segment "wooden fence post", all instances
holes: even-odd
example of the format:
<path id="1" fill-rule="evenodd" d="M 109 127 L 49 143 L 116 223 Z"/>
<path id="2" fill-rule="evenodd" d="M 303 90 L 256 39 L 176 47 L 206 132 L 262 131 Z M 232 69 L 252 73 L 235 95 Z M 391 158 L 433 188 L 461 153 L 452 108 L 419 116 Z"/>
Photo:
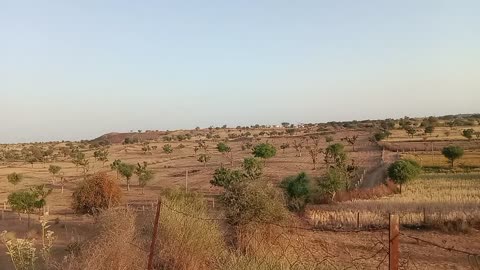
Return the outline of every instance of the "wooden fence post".
<path id="1" fill-rule="evenodd" d="M 185 191 L 187 194 L 188 188 L 188 168 L 185 173 Z"/>
<path id="2" fill-rule="evenodd" d="M 154 227 L 151 245 L 150 248 L 150 253 L 148 259 L 148 265 L 147 269 L 149 270 L 153 270 L 153 260 L 155 249 L 155 245 L 157 237 L 158 228 L 160 212 L 161 205 L 161 201 L 159 197 L 158 201 L 156 214 L 155 218 Z"/>
<path id="3" fill-rule="evenodd" d="M 426 209 L 424 206 L 423 211 L 423 223 L 426 224 L 427 223 L 426 214 Z"/>
<path id="4" fill-rule="evenodd" d="M 357 229 L 360 228 L 360 212 L 357 212 Z"/>
<path id="5" fill-rule="evenodd" d="M 398 270 L 399 268 L 399 233 L 400 235 L 399 228 L 399 216 L 395 214 L 390 214 L 389 221 L 389 270 Z"/>

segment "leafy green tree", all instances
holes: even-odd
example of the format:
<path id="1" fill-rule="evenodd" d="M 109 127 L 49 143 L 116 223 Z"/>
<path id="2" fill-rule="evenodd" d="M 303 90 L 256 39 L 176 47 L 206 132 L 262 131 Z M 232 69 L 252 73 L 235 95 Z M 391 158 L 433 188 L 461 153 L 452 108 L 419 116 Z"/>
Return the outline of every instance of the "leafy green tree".
<path id="1" fill-rule="evenodd" d="M 85 154 L 82 152 L 77 151 L 72 153 L 72 163 L 76 166 L 77 170 L 79 166 L 81 166 L 86 163 L 85 160 Z"/>
<path id="2" fill-rule="evenodd" d="M 108 161 L 108 157 L 109 153 L 107 149 L 100 149 L 95 151 L 94 152 L 94 157 L 96 161 L 101 161 L 104 167 L 106 165 L 104 164 Z"/>
<path id="3" fill-rule="evenodd" d="M 428 134 L 432 134 L 434 131 L 435 127 L 432 125 L 427 125 L 424 130 L 425 133 Z"/>
<path id="4" fill-rule="evenodd" d="M 324 160 L 327 165 L 327 168 L 330 164 L 334 164 L 334 166 L 339 167 L 343 166 L 344 165 L 347 158 L 347 155 L 342 144 L 338 143 L 337 143 L 329 145 L 325 150 L 324 153 Z"/>
<path id="5" fill-rule="evenodd" d="M 7 175 L 7 179 L 10 184 L 14 185 L 14 187 L 22 181 L 24 175 L 14 172 Z"/>
<path id="6" fill-rule="evenodd" d="M 142 189 L 142 194 L 144 194 L 144 189 L 148 182 L 152 180 L 154 176 L 154 175 L 153 171 L 147 168 L 148 164 L 147 162 L 143 162 L 143 166 L 139 163 L 137 163 L 137 166 L 135 170 L 135 173 L 138 177 L 139 185 Z"/>
<path id="7" fill-rule="evenodd" d="M 261 161 L 256 158 L 252 157 L 248 158 L 245 158 L 242 165 L 242 168 L 246 177 L 253 180 L 260 178 L 263 172 L 263 165 Z"/>
<path id="8" fill-rule="evenodd" d="M 162 148 L 163 152 L 167 154 L 171 154 L 173 151 L 173 147 L 169 144 L 165 144 Z"/>
<path id="9" fill-rule="evenodd" d="M 118 171 L 121 176 L 125 178 L 127 185 L 127 191 L 130 191 L 130 180 L 133 175 L 135 168 L 136 167 L 132 164 L 130 164 L 122 162 L 123 163 L 120 163 L 118 167 Z"/>
<path id="10" fill-rule="evenodd" d="M 200 154 L 198 159 L 196 159 L 200 162 L 204 164 L 204 166 L 205 168 L 207 163 L 211 158 L 211 156 L 205 153 L 201 153 L 203 154 Z"/>
<path id="11" fill-rule="evenodd" d="M 462 131 L 462 135 L 469 140 L 471 140 L 473 137 L 475 131 L 472 129 L 466 129 Z"/>
<path id="12" fill-rule="evenodd" d="M 319 179 L 318 183 L 319 191 L 323 194 L 328 197 L 329 201 L 333 201 L 337 193 L 345 184 L 348 180 L 348 175 L 347 171 L 343 168 L 339 167 L 330 167 L 327 171 L 326 175 Z"/>
<path id="13" fill-rule="evenodd" d="M 231 147 L 227 145 L 227 144 L 223 142 L 219 142 L 217 145 L 217 149 L 220 153 L 224 154 L 229 152 L 231 151 Z"/>
<path id="14" fill-rule="evenodd" d="M 41 186 L 36 186 L 31 188 L 27 190 L 19 191 L 11 193 L 8 197 L 7 200 L 13 211 L 19 212 L 19 214 L 23 212 L 27 213 L 28 219 L 28 229 L 30 226 L 30 216 L 36 209 L 40 209 L 45 206 L 46 202 L 46 197 L 51 193 L 52 189 L 45 190 L 44 185 L 39 185 Z"/>
<path id="15" fill-rule="evenodd" d="M 406 133 L 413 138 L 416 133 L 416 129 L 411 126 L 406 126 L 405 129 Z"/>
<path id="16" fill-rule="evenodd" d="M 119 170 L 120 164 L 123 162 L 119 159 L 116 159 L 110 166 L 111 170 L 116 172 L 116 178 L 118 181 L 119 177 Z"/>
<path id="17" fill-rule="evenodd" d="M 416 162 L 412 160 L 403 160 L 403 159 L 395 162 L 389 166 L 388 171 L 388 175 L 395 183 L 400 185 L 400 194 L 402 191 L 402 186 L 408 182 L 414 179 L 420 174 L 421 170 L 421 166 Z"/>
<path id="18" fill-rule="evenodd" d="M 52 180 L 52 184 L 55 184 L 55 179 L 57 174 L 60 172 L 62 168 L 60 166 L 56 165 L 50 165 L 48 170 L 52 175 L 53 176 Z"/>
<path id="19" fill-rule="evenodd" d="M 210 182 L 212 185 L 227 188 L 234 183 L 238 182 L 243 181 L 245 175 L 241 172 L 242 171 L 229 169 L 222 166 L 222 167 L 216 169 L 213 175 L 213 179 Z"/>
<path id="20" fill-rule="evenodd" d="M 295 176 L 290 176 L 286 178 L 281 182 L 280 187 L 283 188 L 288 198 L 288 204 L 290 209 L 294 211 L 302 211 L 310 200 L 311 190 L 311 180 L 309 176 L 304 172 L 302 172 Z"/>
<path id="21" fill-rule="evenodd" d="M 229 154 L 231 154 L 228 156 L 231 166 L 233 166 L 233 153 L 231 147 L 227 145 L 227 144 L 223 142 L 219 142 L 217 145 L 217 150 L 224 155 Z"/>
<path id="22" fill-rule="evenodd" d="M 450 162 L 452 169 L 454 166 L 454 161 L 460 158 L 464 155 L 464 149 L 458 146 L 447 146 L 442 149 L 442 153 Z"/>
<path id="23" fill-rule="evenodd" d="M 256 145 L 253 149 L 252 154 L 256 157 L 261 158 L 265 161 L 264 162 L 268 159 L 274 157 L 276 154 L 276 149 L 272 144 L 266 143 L 261 143 L 263 144 Z"/>
<path id="24" fill-rule="evenodd" d="M 27 213 L 28 217 L 28 229 L 30 226 L 30 215 L 34 212 L 36 208 L 35 207 L 36 200 L 37 198 L 35 194 L 30 191 L 26 190 L 28 191 L 20 191 L 14 192 L 9 195 L 7 200 L 13 211 L 17 212 L 20 216 L 20 213 Z"/>

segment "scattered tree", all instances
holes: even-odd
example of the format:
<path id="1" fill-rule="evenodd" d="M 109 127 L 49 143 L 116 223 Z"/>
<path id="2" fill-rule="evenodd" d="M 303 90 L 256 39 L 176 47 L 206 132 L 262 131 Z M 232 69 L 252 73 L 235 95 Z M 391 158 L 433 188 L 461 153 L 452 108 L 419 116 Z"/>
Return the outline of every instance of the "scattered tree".
<path id="1" fill-rule="evenodd" d="M 108 161 L 108 157 L 109 153 L 107 149 L 100 149 L 95 151 L 94 152 L 94 157 L 96 161 L 101 161 L 104 167 L 106 165 L 104 164 Z"/>
<path id="2" fill-rule="evenodd" d="M 148 163 L 144 161 L 142 166 L 140 163 L 137 163 L 137 166 L 135 170 L 135 173 L 138 177 L 139 185 L 142 189 L 142 194 L 144 194 L 144 189 L 148 182 L 152 180 L 154 175 L 153 171 L 148 169 L 147 167 Z"/>
<path id="3" fill-rule="evenodd" d="M 125 178 L 127 185 L 127 191 L 130 191 L 130 180 L 134 172 L 135 167 L 133 164 L 129 164 L 123 162 L 119 164 L 118 169 L 119 174 Z"/>
<path id="4" fill-rule="evenodd" d="M 263 165 L 262 163 L 259 159 L 252 157 L 248 158 L 245 158 L 243 162 L 242 167 L 244 171 L 245 176 L 250 179 L 253 180 L 260 178 L 263 172 Z"/>
<path id="5" fill-rule="evenodd" d="M 57 174 L 60 172 L 61 168 L 60 166 L 56 165 L 50 165 L 48 170 L 52 175 L 52 182 L 53 186 L 55 183 L 55 179 Z"/>
<path id="6" fill-rule="evenodd" d="M 76 167 L 78 171 L 78 167 L 85 163 L 85 154 L 82 152 L 73 152 L 72 155 L 72 162 Z"/>
<path id="7" fill-rule="evenodd" d="M 412 139 L 416 133 L 416 129 L 415 128 L 411 126 L 407 126 L 406 128 L 405 126 L 405 130 L 408 135 L 411 136 Z"/>
<path id="8" fill-rule="evenodd" d="M 116 178 L 118 181 L 119 177 L 119 170 L 120 164 L 123 162 L 119 159 L 116 159 L 110 166 L 111 170 L 116 172 Z"/>
<path id="9" fill-rule="evenodd" d="M 293 148 L 294 148 L 296 152 L 296 156 L 299 157 L 303 156 L 302 155 L 302 151 L 303 145 L 301 142 L 297 142 L 295 139 L 293 142 Z"/>
<path id="10" fill-rule="evenodd" d="M 198 159 L 196 159 L 200 162 L 204 164 L 204 166 L 205 168 L 207 163 L 211 158 L 211 156 L 205 153 L 201 153 L 203 154 L 200 154 Z"/>
<path id="11" fill-rule="evenodd" d="M 244 179 L 244 175 L 241 171 L 229 169 L 222 166 L 222 167 L 216 169 L 213 175 L 213 179 L 210 182 L 212 185 L 227 188 L 231 185 L 238 182 L 242 181 Z"/>
<path id="12" fill-rule="evenodd" d="M 435 127 L 432 125 L 427 125 L 424 130 L 425 134 L 429 134 L 431 135 L 434 131 Z"/>
<path id="13" fill-rule="evenodd" d="M 469 140 L 471 140 L 473 137 L 475 131 L 472 129 L 466 129 L 462 131 L 462 135 Z"/>
<path id="14" fill-rule="evenodd" d="M 44 185 L 43 185 L 33 187 L 28 190 L 14 192 L 9 195 L 7 200 L 13 211 L 15 211 L 20 214 L 21 212 L 27 213 L 28 219 L 28 229 L 30 226 L 30 216 L 36 209 L 40 209 L 45 206 L 46 202 L 46 197 L 51 193 L 52 189 L 45 190 Z"/>
<path id="15" fill-rule="evenodd" d="M 351 146 L 352 144 L 352 149 L 355 153 L 355 144 L 359 136 L 358 135 L 354 135 L 350 137 L 349 136 L 345 136 L 347 137 L 341 139 L 343 142 L 343 140 L 347 141 Z"/>
<path id="16" fill-rule="evenodd" d="M 391 134 L 391 132 L 387 130 L 383 130 L 385 131 L 381 131 L 374 134 L 374 140 L 378 142 L 379 141 L 381 141 L 385 139 L 389 139 L 388 138 Z"/>
<path id="17" fill-rule="evenodd" d="M 287 143 L 282 143 L 280 147 L 282 149 L 282 153 L 285 153 L 285 149 L 287 149 L 291 146 Z"/>
<path id="18" fill-rule="evenodd" d="M 24 175 L 14 172 L 7 175 L 7 179 L 10 184 L 14 185 L 14 187 L 22 181 Z"/>
<path id="19" fill-rule="evenodd" d="M 272 144 L 266 143 L 261 143 L 263 144 L 256 145 L 253 149 L 252 154 L 256 157 L 262 158 L 264 161 L 265 164 L 266 160 L 276 155 L 276 149 Z"/>
<path id="20" fill-rule="evenodd" d="M 302 211 L 310 200 L 311 190 L 311 181 L 309 176 L 304 172 L 302 172 L 295 176 L 290 176 L 286 178 L 282 181 L 280 185 L 284 190 L 288 198 L 288 205 L 291 210 L 296 211 Z"/>
<path id="21" fill-rule="evenodd" d="M 335 167 L 343 167 L 347 158 L 347 156 L 344 150 L 344 146 L 339 143 L 335 143 L 337 144 L 332 144 L 328 146 L 324 152 L 324 160 L 328 168 L 330 164 L 334 164 Z"/>
<path id="22" fill-rule="evenodd" d="M 454 161 L 460 158 L 464 155 L 464 149 L 458 146 L 448 146 L 443 148 L 442 153 L 450 162 L 452 169 L 454 166 Z"/>
<path id="23" fill-rule="evenodd" d="M 388 175 L 395 183 L 400 185 L 400 194 L 402 191 L 402 186 L 408 182 L 414 179 L 419 175 L 421 170 L 421 166 L 416 162 L 412 160 L 398 160 L 389 166 L 388 171 Z"/>
<path id="24" fill-rule="evenodd" d="M 173 147 L 169 144 L 165 144 L 162 148 L 163 152 L 167 154 L 171 154 L 173 151 Z"/>
<path id="25" fill-rule="evenodd" d="M 316 170 L 317 168 L 317 164 L 319 153 L 320 155 L 323 151 L 322 147 L 321 149 L 320 146 L 320 139 L 318 138 L 312 138 L 312 145 L 307 146 L 306 148 L 308 151 L 312 160 L 313 166 L 313 170 Z"/>
<path id="26" fill-rule="evenodd" d="M 340 167 L 330 167 L 327 171 L 326 175 L 319 179 L 318 183 L 319 191 L 327 197 L 330 202 L 334 201 L 335 196 L 339 190 L 343 187 L 348 180 L 348 176 L 347 171 Z"/>

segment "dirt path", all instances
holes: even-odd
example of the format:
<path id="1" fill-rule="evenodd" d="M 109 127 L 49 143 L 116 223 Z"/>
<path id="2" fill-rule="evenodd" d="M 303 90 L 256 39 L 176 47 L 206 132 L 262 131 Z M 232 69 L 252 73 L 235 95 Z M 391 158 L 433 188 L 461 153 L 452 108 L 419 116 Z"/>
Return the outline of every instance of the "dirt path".
<path id="1" fill-rule="evenodd" d="M 359 186 L 362 188 L 372 188 L 383 183 L 385 180 L 387 176 L 387 170 L 389 165 L 398 159 L 398 157 L 397 153 L 388 151 L 384 151 L 384 160 L 383 164 L 378 165 L 377 167 L 367 172 L 361 185 Z"/>

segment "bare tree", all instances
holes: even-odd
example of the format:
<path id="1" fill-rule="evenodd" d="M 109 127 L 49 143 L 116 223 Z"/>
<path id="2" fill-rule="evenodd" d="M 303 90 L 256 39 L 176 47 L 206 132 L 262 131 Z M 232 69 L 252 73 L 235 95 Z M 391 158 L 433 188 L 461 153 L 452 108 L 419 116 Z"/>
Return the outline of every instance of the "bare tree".
<path id="1" fill-rule="evenodd" d="M 296 155 L 297 157 L 301 157 L 302 155 L 302 151 L 301 153 L 303 146 L 301 142 L 296 143 L 298 142 L 295 139 L 293 142 L 293 147 L 295 150 L 297 154 Z"/>
<path id="2" fill-rule="evenodd" d="M 312 144 L 307 146 L 306 147 L 307 150 L 311 157 L 313 165 L 313 170 L 316 170 L 317 163 L 319 155 L 324 152 L 322 148 L 320 148 L 320 139 L 317 137 L 314 138 L 312 138 Z"/>
<path id="3" fill-rule="evenodd" d="M 355 144 L 359 136 L 358 135 L 354 135 L 350 137 L 349 136 L 345 136 L 347 137 L 341 139 L 343 142 L 344 140 L 347 141 L 351 146 L 352 144 L 352 149 L 355 153 Z"/>

